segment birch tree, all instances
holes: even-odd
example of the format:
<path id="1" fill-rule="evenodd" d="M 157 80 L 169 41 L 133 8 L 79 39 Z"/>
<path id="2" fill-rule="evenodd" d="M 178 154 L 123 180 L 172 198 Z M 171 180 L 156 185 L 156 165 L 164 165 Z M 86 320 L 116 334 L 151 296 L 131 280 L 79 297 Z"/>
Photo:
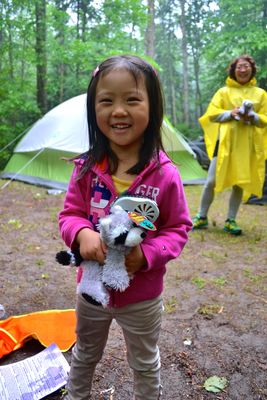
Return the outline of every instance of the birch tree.
<path id="1" fill-rule="evenodd" d="M 45 113 L 47 110 L 47 93 L 46 89 L 47 77 L 47 65 L 46 42 L 46 0 L 36 0 L 35 5 L 36 29 L 36 68 L 37 90 L 37 102 L 38 106 L 42 113 Z"/>
<path id="2" fill-rule="evenodd" d="M 154 59 L 155 57 L 155 4 L 154 0 L 148 0 L 147 3 L 148 17 L 147 26 L 145 34 L 145 51 L 146 55 L 147 55 Z"/>

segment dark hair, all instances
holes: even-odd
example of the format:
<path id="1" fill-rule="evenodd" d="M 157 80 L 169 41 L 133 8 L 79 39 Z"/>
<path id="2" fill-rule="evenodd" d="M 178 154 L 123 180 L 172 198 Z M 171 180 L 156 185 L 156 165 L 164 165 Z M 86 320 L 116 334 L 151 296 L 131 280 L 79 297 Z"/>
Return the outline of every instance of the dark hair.
<path id="1" fill-rule="evenodd" d="M 153 156 L 159 157 L 159 150 L 163 148 L 161 136 L 161 127 L 163 120 L 163 97 L 160 83 L 155 70 L 148 62 L 136 56 L 128 55 L 117 55 L 109 58 L 104 61 L 96 68 L 90 81 L 87 92 L 87 118 L 89 138 L 89 149 L 87 155 L 82 172 L 82 176 L 87 169 L 96 163 L 100 163 L 107 156 L 109 160 L 110 173 L 114 173 L 118 165 L 118 160 L 116 154 L 112 151 L 108 140 L 98 127 L 96 120 L 95 105 L 96 89 L 100 78 L 115 69 L 125 69 L 131 73 L 137 83 L 141 76 L 143 77 L 148 95 L 149 103 L 149 122 L 144 134 L 144 142 L 140 149 L 139 158 L 138 162 L 126 172 L 130 174 L 137 174 L 141 172 L 146 164 L 150 161 Z"/>
<path id="2" fill-rule="evenodd" d="M 251 65 L 252 71 L 251 75 L 251 79 L 256 75 L 257 69 L 255 60 L 250 56 L 246 54 L 242 55 L 241 55 L 233 60 L 230 64 L 228 70 L 229 75 L 232 79 L 236 80 L 235 72 L 237 63 L 241 60 L 243 60 L 247 61 Z"/>

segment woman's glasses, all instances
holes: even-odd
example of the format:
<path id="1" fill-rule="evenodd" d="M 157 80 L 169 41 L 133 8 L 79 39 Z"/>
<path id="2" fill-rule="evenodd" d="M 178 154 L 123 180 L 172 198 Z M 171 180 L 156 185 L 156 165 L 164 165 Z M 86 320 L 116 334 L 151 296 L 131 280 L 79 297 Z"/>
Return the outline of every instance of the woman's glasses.
<path id="1" fill-rule="evenodd" d="M 236 66 L 236 70 L 247 70 L 251 68 L 251 65 L 249 64 L 240 64 Z"/>

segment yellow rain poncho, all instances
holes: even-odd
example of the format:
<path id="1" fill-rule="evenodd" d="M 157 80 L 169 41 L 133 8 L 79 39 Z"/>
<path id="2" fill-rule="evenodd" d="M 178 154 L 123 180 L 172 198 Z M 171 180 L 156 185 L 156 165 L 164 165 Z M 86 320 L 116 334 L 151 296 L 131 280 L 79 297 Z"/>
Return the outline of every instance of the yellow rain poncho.
<path id="1" fill-rule="evenodd" d="M 267 93 L 262 89 L 256 86 L 256 78 L 251 79 L 247 84 L 243 85 L 228 77 L 226 81 L 226 86 L 218 90 L 213 97 L 208 107 L 206 112 L 199 120 L 204 132 L 204 137 L 209 158 L 211 159 L 213 155 L 217 139 L 219 138 L 219 145 L 216 168 L 216 184 L 215 191 L 220 192 L 229 187 L 236 185 L 240 186 L 243 190 L 243 200 L 246 201 L 252 194 L 261 197 L 265 176 L 265 158 L 267 158 Z M 246 124 L 242 121 L 231 120 L 226 122 L 215 122 L 214 119 L 219 115 L 240 106 L 245 99 L 253 100 L 254 110 L 258 115 L 261 123 L 258 126 Z"/>

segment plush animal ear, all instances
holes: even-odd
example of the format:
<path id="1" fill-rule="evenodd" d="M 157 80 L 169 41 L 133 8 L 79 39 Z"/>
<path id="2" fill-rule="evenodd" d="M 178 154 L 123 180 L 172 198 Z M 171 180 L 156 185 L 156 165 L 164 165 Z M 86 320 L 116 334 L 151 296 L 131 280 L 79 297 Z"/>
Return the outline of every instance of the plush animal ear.
<path id="1" fill-rule="evenodd" d="M 71 255 L 66 251 L 61 251 L 57 253 L 55 258 L 58 263 L 64 265 L 69 265 L 71 261 Z"/>

